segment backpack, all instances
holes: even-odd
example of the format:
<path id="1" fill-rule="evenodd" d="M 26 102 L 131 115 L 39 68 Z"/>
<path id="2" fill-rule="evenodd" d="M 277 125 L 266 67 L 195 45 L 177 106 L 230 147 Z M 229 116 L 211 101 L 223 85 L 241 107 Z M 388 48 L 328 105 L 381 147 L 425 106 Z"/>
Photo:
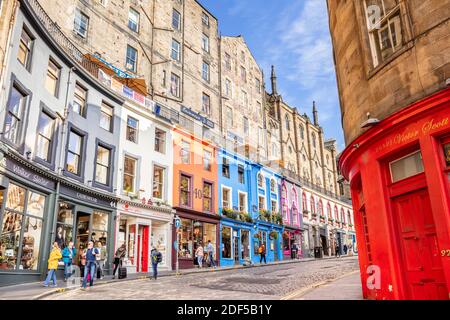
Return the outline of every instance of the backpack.
<path id="1" fill-rule="evenodd" d="M 162 255 L 159 251 L 157 254 L 157 263 L 161 263 L 162 261 Z"/>

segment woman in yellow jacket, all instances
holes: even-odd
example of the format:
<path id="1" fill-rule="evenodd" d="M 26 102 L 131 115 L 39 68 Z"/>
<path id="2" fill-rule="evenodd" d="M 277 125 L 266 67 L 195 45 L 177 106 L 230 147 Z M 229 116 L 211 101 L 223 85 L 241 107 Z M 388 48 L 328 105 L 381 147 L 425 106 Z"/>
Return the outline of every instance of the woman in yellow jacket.
<path id="1" fill-rule="evenodd" d="M 59 247 L 58 242 L 54 242 L 53 247 L 48 260 L 48 274 L 46 279 L 43 285 L 47 288 L 51 279 L 53 282 L 52 288 L 57 286 L 56 281 L 57 281 L 56 276 L 56 271 L 58 267 L 58 262 L 62 257 L 61 251 Z"/>

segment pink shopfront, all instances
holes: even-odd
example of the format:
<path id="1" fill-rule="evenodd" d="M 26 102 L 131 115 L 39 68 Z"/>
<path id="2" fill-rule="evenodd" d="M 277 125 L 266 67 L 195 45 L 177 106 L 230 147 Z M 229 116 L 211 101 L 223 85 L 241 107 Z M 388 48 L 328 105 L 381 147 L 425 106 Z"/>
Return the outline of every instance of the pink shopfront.
<path id="1" fill-rule="evenodd" d="M 302 239 L 303 227 L 300 200 L 301 189 L 299 184 L 288 178 L 282 180 L 281 189 L 281 214 L 283 219 L 283 223 L 285 227 L 282 238 L 283 250 L 283 256 L 285 260 L 302 257 Z"/>

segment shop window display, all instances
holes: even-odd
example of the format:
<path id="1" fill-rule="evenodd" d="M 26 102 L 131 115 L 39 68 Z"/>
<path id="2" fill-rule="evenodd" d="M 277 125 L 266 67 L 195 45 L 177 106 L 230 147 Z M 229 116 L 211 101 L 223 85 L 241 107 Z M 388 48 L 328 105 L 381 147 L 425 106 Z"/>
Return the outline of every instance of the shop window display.
<path id="1" fill-rule="evenodd" d="M 39 250 L 42 231 L 45 204 L 46 200 L 45 196 L 36 193 L 14 184 L 10 184 L 7 194 L 6 204 L 3 211 L 2 230 L 0 241 L 0 254 L 3 258 L 3 262 L 0 269 L 15 270 L 38 270 Z"/>
<path id="2" fill-rule="evenodd" d="M 250 232 L 247 230 L 241 230 L 241 255 L 242 259 L 250 258 Z"/>
<path id="3" fill-rule="evenodd" d="M 108 228 L 109 214 L 106 212 L 98 211 L 94 211 L 93 215 L 92 224 L 92 230 L 91 239 L 94 243 L 101 242 L 103 246 L 106 246 L 107 240 L 107 232 Z"/>
<path id="4" fill-rule="evenodd" d="M 223 227 L 222 232 L 222 257 L 225 258 L 232 258 L 232 239 L 231 237 L 232 233 L 232 229 L 229 227 Z"/>
<path id="5" fill-rule="evenodd" d="M 201 242 L 205 247 L 210 240 L 214 247 L 216 246 L 216 225 L 182 218 L 181 223 L 179 238 L 179 257 L 188 259 L 192 259 L 198 246 Z"/>
<path id="6" fill-rule="evenodd" d="M 73 241 L 73 228 L 74 206 L 65 202 L 59 202 L 59 208 L 57 217 L 57 221 L 55 241 L 59 244 L 60 248 L 64 248 L 71 241 Z"/>

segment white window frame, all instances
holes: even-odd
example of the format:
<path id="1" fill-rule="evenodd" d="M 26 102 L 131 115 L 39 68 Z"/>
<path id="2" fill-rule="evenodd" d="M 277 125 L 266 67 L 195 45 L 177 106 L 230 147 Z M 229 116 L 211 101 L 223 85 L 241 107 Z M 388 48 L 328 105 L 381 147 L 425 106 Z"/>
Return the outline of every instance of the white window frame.
<path id="1" fill-rule="evenodd" d="M 248 213 L 248 194 L 247 192 L 239 191 L 238 192 L 238 211 L 240 211 L 240 206 L 241 208 L 240 201 L 240 197 L 241 195 L 245 195 L 244 211 L 242 212 Z"/>
<path id="2" fill-rule="evenodd" d="M 225 185 L 221 185 L 221 196 L 220 194 L 221 199 L 222 209 L 226 209 L 233 210 L 232 195 L 232 188 Z M 224 189 L 228 191 L 228 207 L 225 207 L 224 204 L 223 193 Z"/>

